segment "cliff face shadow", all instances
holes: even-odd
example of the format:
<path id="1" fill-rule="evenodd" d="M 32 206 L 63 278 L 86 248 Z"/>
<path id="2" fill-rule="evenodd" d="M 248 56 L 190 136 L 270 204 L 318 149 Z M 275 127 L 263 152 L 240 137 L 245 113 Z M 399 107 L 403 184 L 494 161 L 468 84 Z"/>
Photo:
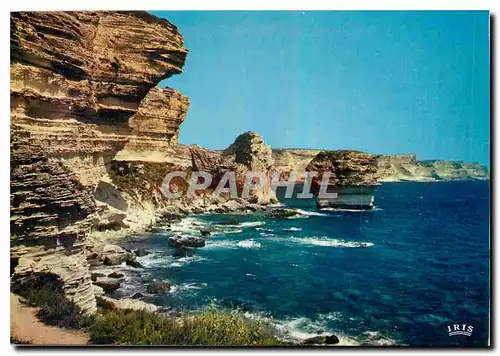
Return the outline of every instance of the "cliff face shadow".
<path id="1" fill-rule="evenodd" d="M 121 211 L 127 211 L 128 205 L 126 201 L 118 190 L 111 184 L 104 181 L 100 181 L 97 186 L 94 192 L 94 197 L 98 200 L 104 202 L 117 209 Z"/>

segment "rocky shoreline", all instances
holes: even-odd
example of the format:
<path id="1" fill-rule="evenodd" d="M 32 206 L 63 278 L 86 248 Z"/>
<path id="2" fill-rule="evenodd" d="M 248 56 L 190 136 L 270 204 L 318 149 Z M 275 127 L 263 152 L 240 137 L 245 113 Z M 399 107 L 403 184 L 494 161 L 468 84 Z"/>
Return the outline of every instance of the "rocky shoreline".
<path id="1" fill-rule="evenodd" d="M 118 299 L 112 297 L 117 295 L 113 293 L 119 289 L 125 275 L 131 271 L 138 273 L 145 267 L 136 259 L 149 255 L 150 251 L 141 247 L 131 250 L 125 246 L 134 245 L 133 241 L 138 241 L 140 246 L 140 241 L 146 239 L 145 234 L 153 232 L 168 232 L 172 224 L 179 223 L 191 213 L 246 214 L 267 211 L 267 215 L 274 218 L 285 218 L 298 215 L 300 213 L 292 209 L 274 208 L 270 209 L 263 205 L 249 203 L 244 200 L 231 200 L 221 204 L 212 206 L 203 211 L 198 208 L 185 210 L 180 208 L 178 212 L 165 212 L 158 215 L 154 222 L 146 226 L 141 230 L 135 230 L 133 234 L 125 230 L 111 238 L 104 232 L 96 236 L 93 245 L 88 247 L 86 256 L 93 285 L 93 291 L 96 296 L 104 298 L 119 308 L 138 310 L 145 309 L 149 311 L 165 310 L 155 305 L 140 300 L 144 295 L 135 293 L 128 296 L 121 295 Z M 210 237 L 212 230 L 199 227 L 200 236 L 184 236 L 180 234 L 174 234 L 164 240 L 174 249 L 173 256 L 180 258 L 193 256 L 196 248 L 201 248 L 205 246 L 205 239 Z M 164 288 L 160 292 L 167 292 L 171 289 L 166 281 L 153 281 L 143 281 L 146 292 L 151 285 L 163 284 Z M 228 219 L 224 224 L 237 226 L 239 222 Z"/>
<path id="2" fill-rule="evenodd" d="M 179 234 L 177 229 L 187 218 L 200 216 L 199 213 L 188 214 L 178 213 L 168 214 L 159 219 L 157 225 L 149 227 L 144 233 L 115 240 L 101 247 L 100 254 L 94 253 L 89 261 L 91 274 L 96 296 L 120 309 L 144 310 L 172 317 L 180 317 L 197 311 L 173 308 L 156 302 L 155 299 L 166 294 L 175 293 L 180 286 L 175 285 L 168 279 L 163 280 L 145 277 L 144 272 L 148 267 L 141 264 L 142 260 L 155 252 L 147 248 L 148 232 L 153 233 L 164 234 L 165 243 L 169 245 L 172 250 L 174 260 L 196 255 L 196 250 L 204 248 L 206 240 L 210 239 L 212 234 L 220 233 L 217 227 L 225 226 L 237 228 L 241 226 L 241 221 L 233 216 L 252 214 L 256 213 L 256 206 L 241 204 L 238 209 L 234 203 L 234 209 L 222 211 L 211 211 L 210 214 L 216 214 L 221 217 L 212 226 L 200 225 L 191 225 L 199 233 L 191 234 Z M 351 346 L 368 345 L 394 345 L 394 341 L 387 339 L 382 335 L 361 335 L 355 338 L 350 336 L 321 333 L 315 336 L 303 337 L 294 336 L 289 330 L 284 329 L 272 319 L 266 320 L 275 329 L 275 333 L 284 342 L 297 345 L 312 346 L 320 346 L 347 345 Z M 296 218 L 305 213 L 300 210 L 279 207 L 280 206 L 259 206 L 257 213 L 264 219 L 276 220 Z M 249 314 L 249 318 L 255 317 Z M 127 286 L 133 287 L 128 290 Z"/>

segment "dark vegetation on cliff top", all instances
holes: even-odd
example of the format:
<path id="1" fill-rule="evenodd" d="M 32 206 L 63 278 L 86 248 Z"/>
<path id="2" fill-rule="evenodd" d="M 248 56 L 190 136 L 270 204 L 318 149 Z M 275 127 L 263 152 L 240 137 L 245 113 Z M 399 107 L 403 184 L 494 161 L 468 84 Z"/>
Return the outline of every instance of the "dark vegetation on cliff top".
<path id="1" fill-rule="evenodd" d="M 15 278 L 11 283 L 11 292 L 19 295 L 24 298 L 24 302 L 32 306 L 40 308 L 37 317 L 46 324 L 73 329 L 83 330 L 89 333 L 91 344 L 138 345 L 214 346 L 273 346 L 284 345 L 273 334 L 272 330 L 267 323 L 246 318 L 237 310 L 219 310 L 212 308 L 193 314 L 186 314 L 178 318 L 144 311 L 138 311 L 115 309 L 112 304 L 98 297 L 98 313 L 92 316 L 85 316 L 77 306 L 66 298 L 62 290 L 63 283 L 56 275 L 48 273 L 38 273 L 27 276 Z"/>

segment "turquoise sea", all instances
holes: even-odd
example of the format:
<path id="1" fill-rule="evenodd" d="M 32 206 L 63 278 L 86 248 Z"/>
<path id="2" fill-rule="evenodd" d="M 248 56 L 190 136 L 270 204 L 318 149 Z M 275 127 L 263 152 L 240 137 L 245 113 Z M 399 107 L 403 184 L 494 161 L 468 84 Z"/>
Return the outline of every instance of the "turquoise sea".
<path id="1" fill-rule="evenodd" d="M 172 226 L 172 230 L 155 233 L 125 241 L 124 245 L 132 248 L 145 247 L 153 253 L 138 260 L 147 268 L 137 273 L 130 273 L 120 293 L 123 297 L 138 292 L 146 294 L 145 300 L 176 310 L 191 310 L 205 307 L 210 304 L 220 307 L 238 307 L 250 317 L 267 318 L 279 330 L 300 339 L 323 333 L 336 333 L 344 344 L 358 343 L 370 338 L 378 340 L 379 344 L 395 344 L 420 346 L 487 345 L 489 329 L 489 215 L 490 211 L 489 182 L 479 181 L 434 183 L 387 183 L 377 188 L 374 211 L 317 211 L 313 201 L 282 200 L 284 206 L 301 209 L 302 214 L 296 219 L 272 220 L 259 213 L 226 215 L 219 214 L 193 215 Z M 200 227 L 210 227 L 214 232 L 204 248 L 199 248 L 193 257 L 175 258 L 167 242 L 168 236 L 175 233 L 199 236 Z M 147 296 L 141 283 L 153 279 L 169 280 L 174 286 L 171 292 L 160 296 Z M 447 326 L 455 324 L 473 326 L 472 336 L 449 336 Z M 240 223 L 235 226 L 218 224 L 230 218 L 236 218 Z"/>

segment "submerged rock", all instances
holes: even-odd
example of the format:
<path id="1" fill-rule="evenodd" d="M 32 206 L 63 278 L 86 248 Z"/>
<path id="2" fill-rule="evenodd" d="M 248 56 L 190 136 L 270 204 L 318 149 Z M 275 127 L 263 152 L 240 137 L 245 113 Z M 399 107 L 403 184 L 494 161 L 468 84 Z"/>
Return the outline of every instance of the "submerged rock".
<path id="1" fill-rule="evenodd" d="M 211 235 L 211 231 L 207 229 L 200 229 L 200 232 L 202 236 L 209 236 Z"/>
<path id="2" fill-rule="evenodd" d="M 333 335 L 321 336 L 317 336 L 306 339 L 303 343 L 305 345 L 321 345 L 319 344 L 332 345 L 337 344 L 340 342 L 339 338 L 335 335 L 331 334 Z"/>
<path id="3" fill-rule="evenodd" d="M 295 216 L 300 215 L 300 212 L 296 210 L 292 209 L 280 208 L 274 208 L 266 213 L 266 218 L 284 219 Z"/>
<path id="4" fill-rule="evenodd" d="M 113 255 L 109 256 L 104 257 L 103 262 L 104 265 L 112 266 L 121 264 L 123 260 L 121 256 Z"/>
<path id="5" fill-rule="evenodd" d="M 170 291 L 171 287 L 170 283 L 162 281 L 155 281 L 149 284 L 148 284 L 146 288 L 146 292 L 150 294 L 159 294 L 163 293 L 168 292 Z"/>
<path id="6" fill-rule="evenodd" d="M 217 222 L 217 225 L 239 225 L 240 223 L 237 219 L 233 218 L 225 220 L 224 220 Z"/>
<path id="7" fill-rule="evenodd" d="M 141 293 L 135 293 L 129 298 L 134 299 L 140 299 L 144 297 L 145 296 Z"/>
<path id="8" fill-rule="evenodd" d="M 175 248 L 184 247 L 204 247 L 205 245 L 205 241 L 203 238 L 197 237 L 190 237 L 186 236 L 174 235 L 174 236 L 168 238 L 169 245 Z"/>
<path id="9" fill-rule="evenodd" d="M 138 249 L 134 251 L 134 252 L 137 257 L 142 257 L 150 254 L 151 252 L 145 249 L 141 248 Z"/>
<path id="10" fill-rule="evenodd" d="M 191 248 L 183 247 L 179 247 L 174 250 L 173 255 L 175 257 L 189 257 L 194 255 L 194 250 Z"/>
<path id="11" fill-rule="evenodd" d="M 100 277 L 102 278 L 99 278 L 95 281 L 93 283 L 98 286 L 102 288 L 106 293 L 112 292 L 120 287 L 120 282 L 115 279 L 106 278 Z"/>
<path id="12" fill-rule="evenodd" d="M 190 213 L 186 211 L 182 211 L 178 206 L 179 211 L 167 211 L 157 214 L 158 220 L 162 223 L 160 224 L 170 226 L 171 223 L 177 223 L 181 222 L 183 218 L 185 218 L 188 213 Z"/>
<path id="13" fill-rule="evenodd" d="M 120 278 L 124 277 L 124 274 L 122 273 L 117 272 L 113 272 L 107 275 L 109 276 L 106 277 L 113 278 Z"/>
<path id="14" fill-rule="evenodd" d="M 144 268 L 144 266 L 140 263 L 138 262 L 134 259 L 128 259 L 130 260 L 126 260 L 126 265 L 137 268 Z"/>
<path id="15" fill-rule="evenodd" d="M 96 281 L 98 277 L 105 277 L 106 275 L 102 273 L 91 273 L 91 277 L 92 281 Z"/>

